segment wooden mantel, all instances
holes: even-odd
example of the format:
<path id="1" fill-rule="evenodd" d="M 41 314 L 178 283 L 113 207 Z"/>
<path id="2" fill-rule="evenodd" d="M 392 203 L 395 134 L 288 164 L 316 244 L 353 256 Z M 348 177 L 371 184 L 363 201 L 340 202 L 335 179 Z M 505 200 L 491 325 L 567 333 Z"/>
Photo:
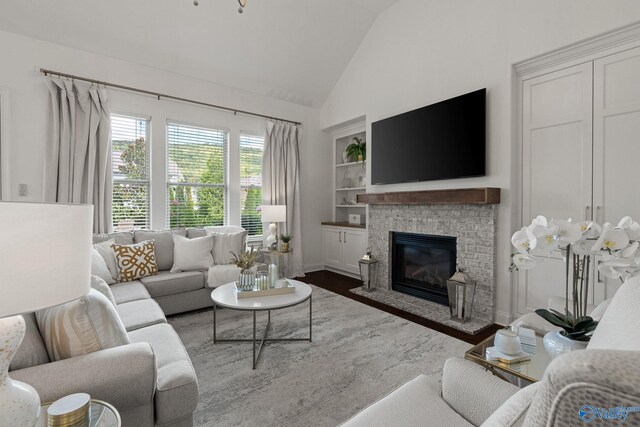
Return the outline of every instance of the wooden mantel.
<path id="1" fill-rule="evenodd" d="M 416 191 L 393 192 L 381 193 L 366 193 L 357 195 L 357 202 L 360 204 L 404 204 L 412 205 L 427 204 L 500 204 L 500 188 L 467 188 L 465 189 L 451 189 Z"/>

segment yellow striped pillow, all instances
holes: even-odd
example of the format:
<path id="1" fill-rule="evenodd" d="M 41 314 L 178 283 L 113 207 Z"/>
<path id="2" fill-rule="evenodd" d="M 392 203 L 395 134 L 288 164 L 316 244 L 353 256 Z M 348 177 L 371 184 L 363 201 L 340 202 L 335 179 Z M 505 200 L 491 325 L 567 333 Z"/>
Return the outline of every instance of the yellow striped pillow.
<path id="1" fill-rule="evenodd" d="M 79 299 L 63 304 L 35 312 L 39 330 L 51 361 L 56 361 L 130 343 L 127 333 L 112 303 L 101 293 L 94 289 L 90 289 L 89 293 Z"/>

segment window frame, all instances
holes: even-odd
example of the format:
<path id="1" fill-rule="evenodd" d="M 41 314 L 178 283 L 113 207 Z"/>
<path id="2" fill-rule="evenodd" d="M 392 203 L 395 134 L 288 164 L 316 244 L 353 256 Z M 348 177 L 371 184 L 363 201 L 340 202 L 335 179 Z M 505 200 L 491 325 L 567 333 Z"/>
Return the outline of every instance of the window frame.
<path id="1" fill-rule="evenodd" d="M 223 212 L 223 225 L 229 224 L 229 204 L 230 194 L 229 174 L 230 160 L 229 156 L 231 133 L 229 128 L 222 126 L 215 126 L 177 120 L 167 118 L 165 122 L 165 168 L 166 172 L 164 177 L 166 194 L 164 199 L 165 207 L 165 225 L 167 229 L 172 229 L 171 224 L 171 212 L 170 187 L 212 188 L 223 188 L 223 201 L 224 205 Z M 210 131 L 219 132 L 224 134 L 223 150 L 223 184 L 211 183 L 200 183 L 171 181 L 169 164 L 170 160 L 170 147 L 169 128 L 171 125 L 188 127 Z M 186 228 L 199 227 L 198 225 L 187 225 Z M 183 228 L 182 226 L 172 228 Z"/>
<path id="2" fill-rule="evenodd" d="M 260 138 L 262 141 L 262 153 L 264 158 L 264 151 L 266 139 L 264 133 L 260 134 L 258 132 L 244 131 L 240 131 L 238 135 L 238 142 L 239 160 L 238 164 L 239 172 L 242 168 L 242 153 L 243 145 L 242 143 L 243 137 L 254 138 Z M 241 196 L 239 201 L 240 203 L 239 209 L 240 223 L 242 223 L 242 214 L 243 208 L 242 197 L 242 193 L 245 188 L 249 188 L 252 186 L 242 186 L 242 176 L 240 172 L 240 176 L 239 187 Z M 261 234 L 256 234 L 252 235 L 248 234 L 247 239 L 248 242 L 258 242 L 263 240 L 264 232 L 264 228 Z M 263 184 L 261 179 L 260 187 L 261 195 L 260 205 L 262 205 L 262 198 Z M 260 169 L 262 176 L 262 163 Z"/>
<path id="3" fill-rule="evenodd" d="M 114 176 L 114 169 L 112 164 L 111 170 L 112 188 L 112 215 L 113 217 L 113 189 L 119 184 L 142 185 L 146 185 L 147 191 L 147 205 L 146 224 L 141 228 L 134 227 L 130 230 L 146 230 L 151 229 L 153 203 L 152 194 L 152 184 L 151 180 L 152 172 L 152 144 L 151 137 L 152 117 L 148 115 L 124 112 L 110 112 L 110 149 L 111 159 L 113 162 L 113 137 L 112 133 L 113 127 L 113 123 L 112 118 L 115 116 L 125 118 L 146 121 L 145 137 L 145 147 L 146 169 L 147 180 L 117 179 Z M 117 226 L 112 218 L 112 226 L 114 231 L 128 231 L 126 230 L 116 230 Z"/>

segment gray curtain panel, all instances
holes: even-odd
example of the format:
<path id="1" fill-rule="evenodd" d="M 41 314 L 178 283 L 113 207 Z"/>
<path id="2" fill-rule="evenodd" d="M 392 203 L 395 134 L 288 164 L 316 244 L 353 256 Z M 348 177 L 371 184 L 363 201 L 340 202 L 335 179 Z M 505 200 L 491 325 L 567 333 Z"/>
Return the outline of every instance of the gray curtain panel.
<path id="1" fill-rule="evenodd" d="M 287 259 L 285 266 L 285 277 L 300 277 L 304 276 L 301 245 L 302 240 L 301 229 L 299 150 L 299 144 L 301 137 L 301 127 L 282 123 L 267 122 L 263 162 L 263 203 L 267 205 L 287 205 L 287 224 L 280 224 L 278 232 L 282 234 L 293 234 L 294 238 L 291 243 L 292 253 Z"/>
<path id="2" fill-rule="evenodd" d="M 45 201 L 52 202 L 94 204 L 94 233 L 111 232 L 112 222 L 112 187 L 110 147 L 111 143 L 110 104 L 107 90 L 92 84 L 58 79 L 44 78 L 50 93 L 50 120 L 46 145 L 46 155 L 44 169 L 44 193 Z"/>

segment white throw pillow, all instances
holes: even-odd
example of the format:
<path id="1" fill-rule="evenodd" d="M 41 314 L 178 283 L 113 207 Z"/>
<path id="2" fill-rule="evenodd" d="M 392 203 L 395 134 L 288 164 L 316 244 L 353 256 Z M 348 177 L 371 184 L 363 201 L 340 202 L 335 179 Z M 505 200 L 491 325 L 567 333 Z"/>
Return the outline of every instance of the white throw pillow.
<path id="1" fill-rule="evenodd" d="M 99 277 L 91 274 L 91 282 L 90 284 L 91 288 L 96 290 L 103 294 L 113 305 L 116 308 L 116 302 L 112 292 L 109 286 L 106 281 Z"/>
<path id="2" fill-rule="evenodd" d="M 174 272 L 200 270 L 205 270 L 210 268 L 213 264 L 212 248 L 214 241 L 213 236 L 207 236 L 190 239 L 186 237 L 174 234 L 173 236 L 174 248 L 174 261 L 173 266 L 170 271 Z"/>
<path id="3" fill-rule="evenodd" d="M 100 254 L 95 247 L 91 249 L 91 274 L 100 278 L 105 281 L 107 285 L 115 283 L 115 281 L 113 278 L 104 258 Z"/>
<path id="4" fill-rule="evenodd" d="M 115 243 L 114 239 L 110 239 L 103 242 L 98 243 L 94 244 L 94 247 L 102 257 L 104 260 L 112 277 L 112 280 L 117 281 L 118 276 L 118 272 L 115 255 L 112 245 Z"/>
<path id="5" fill-rule="evenodd" d="M 115 308 L 104 295 L 94 289 L 90 289 L 89 293 L 76 300 L 36 312 L 37 323 L 51 361 L 61 360 L 89 353 L 131 343 Z"/>
<path id="6" fill-rule="evenodd" d="M 214 263 L 217 265 L 229 264 L 233 257 L 231 253 L 238 254 L 246 249 L 245 247 L 246 231 L 234 233 L 212 233 L 208 231 L 209 234 L 215 237 L 213 245 L 213 253 Z"/>

